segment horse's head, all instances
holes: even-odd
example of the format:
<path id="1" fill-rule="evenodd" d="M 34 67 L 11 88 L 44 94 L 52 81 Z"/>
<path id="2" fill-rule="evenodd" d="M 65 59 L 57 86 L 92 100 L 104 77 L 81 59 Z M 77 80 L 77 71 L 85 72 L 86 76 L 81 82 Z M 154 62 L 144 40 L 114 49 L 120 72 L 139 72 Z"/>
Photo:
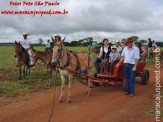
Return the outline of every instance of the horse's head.
<path id="1" fill-rule="evenodd" d="M 15 41 L 15 45 L 16 43 L 15 48 L 15 53 L 20 53 L 18 52 L 22 51 L 22 44 L 21 46 L 20 42 Z"/>
<path id="2" fill-rule="evenodd" d="M 38 59 L 37 56 L 37 51 L 35 49 L 34 50 L 32 46 L 32 52 L 31 61 L 31 65 L 34 65 Z"/>
<path id="3" fill-rule="evenodd" d="M 63 56 L 65 48 L 64 47 L 63 43 L 65 39 L 65 38 L 59 42 L 57 42 L 54 44 L 53 51 L 52 59 L 51 63 L 53 63 L 57 62 L 57 60 L 61 59 Z"/>

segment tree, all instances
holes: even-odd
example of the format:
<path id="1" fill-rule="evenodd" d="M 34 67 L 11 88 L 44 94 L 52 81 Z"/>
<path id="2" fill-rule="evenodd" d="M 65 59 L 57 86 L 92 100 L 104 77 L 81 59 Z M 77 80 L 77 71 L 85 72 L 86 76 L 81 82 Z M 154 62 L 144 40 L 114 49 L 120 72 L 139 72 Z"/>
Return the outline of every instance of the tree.
<path id="1" fill-rule="evenodd" d="M 124 38 L 120 41 L 125 42 L 126 42 L 126 39 Z"/>
<path id="2" fill-rule="evenodd" d="M 140 40 L 140 41 L 142 44 L 147 43 L 147 40 Z"/>
<path id="3" fill-rule="evenodd" d="M 41 44 L 43 43 L 43 39 L 41 38 L 38 39 L 38 44 L 42 45 Z"/>
<path id="4" fill-rule="evenodd" d="M 83 46 L 84 40 L 82 39 L 81 38 L 78 42 Z"/>
<path id="5" fill-rule="evenodd" d="M 139 37 L 137 36 L 131 36 L 131 37 L 135 43 L 135 41 L 138 41 Z"/>
<path id="6" fill-rule="evenodd" d="M 90 43 L 90 45 L 93 40 L 93 38 L 92 37 L 88 37 L 84 39 L 86 42 L 86 43 Z"/>

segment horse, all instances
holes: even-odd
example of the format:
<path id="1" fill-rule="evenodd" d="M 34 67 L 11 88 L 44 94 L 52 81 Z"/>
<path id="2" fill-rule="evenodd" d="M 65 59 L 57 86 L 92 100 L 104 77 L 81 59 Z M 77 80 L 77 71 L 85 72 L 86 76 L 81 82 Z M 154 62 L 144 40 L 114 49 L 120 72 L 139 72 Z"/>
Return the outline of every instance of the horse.
<path id="1" fill-rule="evenodd" d="M 65 47 L 63 43 L 65 38 L 59 42 L 56 42 L 54 45 L 53 50 L 52 63 L 56 63 L 59 59 L 60 65 L 59 63 L 60 67 L 65 67 L 72 70 L 82 72 L 86 71 L 89 76 L 90 72 L 90 71 L 93 66 L 93 57 L 89 54 L 86 52 L 74 52 L 70 51 Z M 68 94 L 67 103 L 71 103 L 71 93 L 72 81 L 75 75 L 74 73 L 69 70 L 61 68 L 59 68 L 60 73 L 61 77 L 62 84 L 61 87 L 61 93 L 59 98 L 58 103 L 61 103 L 64 95 L 65 79 L 65 78 L 67 75 L 69 80 L 68 87 Z M 88 87 L 86 91 L 89 97 L 91 95 L 90 86 L 91 88 L 91 83 L 89 77 L 87 80 L 87 85 Z"/>
<path id="2" fill-rule="evenodd" d="M 20 75 L 19 76 L 19 80 L 21 80 L 22 69 L 22 65 L 24 67 L 23 70 L 24 79 L 25 79 L 25 75 L 27 75 L 27 71 L 29 70 L 29 76 L 30 74 L 30 69 L 29 60 L 29 56 L 26 50 L 25 51 L 25 47 L 24 49 L 21 44 L 20 45 L 20 41 L 19 44 L 16 40 L 15 43 L 16 44 L 15 47 L 15 57 L 16 55 L 18 60 L 18 64 Z"/>
<path id="3" fill-rule="evenodd" d="M 31 61 L 31 65 L 34 65 L 37 61 L 38 59 L 42 61 L 44 64 L 44 65 L 47 69 L 48 79 L 47 86 L 50 86 L 51 85 L 52 71 L 51 67 L 53 66 L 54 69 L 55 67 L 51 64 L 52 54 L 52 48 L 50 48 L 46 51 L 48 52 L 38 51 L 36 51 L 32 46 L 32 52 Z"/>
<path id="4" fill-rule="evenodd" d="M 97 54 L 99 54 L 100 50 L 100 48 L 95 48 L 92 46 L 88 46 L 88 48 L 89 52 L 93 52 Z"/>
<path id="5" fill-rule="evenodd" d="M 155 46 L 153 46 L 150 53 L 150 62 L 157 56 L 160 61 L 163 60 L 163 51 Z M 147 54 L 148 56 L 148 46 L 146 49 Z"/>

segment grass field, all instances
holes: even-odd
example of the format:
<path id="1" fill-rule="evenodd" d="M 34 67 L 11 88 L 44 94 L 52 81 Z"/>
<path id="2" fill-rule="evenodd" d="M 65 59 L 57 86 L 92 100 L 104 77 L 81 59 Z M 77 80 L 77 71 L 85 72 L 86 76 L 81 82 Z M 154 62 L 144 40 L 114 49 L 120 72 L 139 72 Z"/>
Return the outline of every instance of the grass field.
<path id="1" fill-rule="evenodd" d="M 18 80 L 19 76 L 19 72 L 5 73 L 3 72 L 13 71 L 11 70 L 18 69 L 15 64 L 17 64 L 15 59 L 14 56 L 14 46 L 0 46 L 0 75 L 1 77 L 5 77 L 12 78 L 12 79 L 17 82 L 12 82 L 8 80 L 6 80 L 0 81 L 0 97 L 12 97 L 14 96 L 26 94 L 26 93 L 36 91 L 43 89 L 48 89 L 48 87 L 46 87 L 47 80 L 47 75 L 46 68 L 44 67 L 42 62 L 40 61 L 39 60 L 36 66 L 31 68 L 31 75 L 26 77 L 26 79 L 22 79 L 21 81 Z M 75 51 L 88 51 L 88 47 L 66 47 L 70 50 Z M 35 46 L 37 47 L 33 47 L 37 50 L 44 51 L 45 47 L 41 46 Z M 60 76 L 58 73 L 56 84 L 59 85 L 61 84 L 60 77 Z M 52 86 L 54 86 L 54 74 L 53 72 L 52 82 Z M 93 58 L 94 57 L 98 56 L 96 54 L 92 54 Z M 78 80 L 74 80 L 75 83 Z M 67 80 L 66 83 L 68 82 Z"/>
<path id="2" fill-rule="evenodd" d="M 12 82 L 8 80 L 6 80 L 0 81 L 0 97 L 12 97 L 14 96 L 26 94 L 26 93 L 36 91 L 43 89 L 48 89 L 48 87 L 46 87 L 47 80 L 47 74 L 46 69 L 40 61 L 39 60 L 37 65 L 36 63 L 36 66 L 31 68 L 31 75 L 26 78 L 27 79 L 23 79 L 20 81 L 18 80 L 19 76 L 19 72 L 11 72 L 9 71 L 15 70 L 13 69 L 18 69 L 16 66 L 16 61 L 14 57 L 14 46 L 0 46 L 0 77 L 7 77 L 12 79 L 17 82 Z M 88 51 L 88 47 L 66 47 L 70 50 L 75 51 Z M 56 82 L 57 86 L 61 84 L 60 75 L 58 74 Z M 37 47 L 33 47 L 37 50 L 44 51 L 44 48 L 46 47 L 40 46 L 35 46 Z M 54 86 L 54 75 L 53 73 L 52 82 L 52 86 Z M 147 59 L 147 65 L 155 63 L 154 62 L 149 62 Z M 97 57 L 97 54 L 93 54 L 95 53 L 92 54 L 93 58 Z M 79 81 L 77 79 L 73 81 L 75 82 Z M 93 68 L 92 70 L 94 71 L 95 69 Z M 10 72 L 10 73 L 6 73 L 8 72 Z M 68 82 L 67 80 L 66 83 Z"/>

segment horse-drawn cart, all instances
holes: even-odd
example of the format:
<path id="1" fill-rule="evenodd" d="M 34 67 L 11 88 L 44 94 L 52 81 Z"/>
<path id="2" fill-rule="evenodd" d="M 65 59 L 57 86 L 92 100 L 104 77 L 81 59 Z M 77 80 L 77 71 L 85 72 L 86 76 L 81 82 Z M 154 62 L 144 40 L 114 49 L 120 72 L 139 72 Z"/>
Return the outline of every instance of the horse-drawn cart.
<path id="1" fill-rule="evenodd" d="M 123 82 L 123 88 L 125 91 L 126 87 L 126 82 L 124 76 L 124 63 L 121 63 L 117 69 L 116 64 L 114 66 L 113 73 L 112 75 L 108 75 L 107 72 L 107 67 L 105 63 L 104 69 L 104 73 L 102 74 L 98 73 L 100 74 L 95 73 L 94 76 L 95 78 L 99 78 L 97 79 L 92 79 L 91 81 L 95 86 L 99 86 L 103 84 L 110 84 L 114 85 L 116 81 L 117 82 Z M 136 75 L 137 76 L 141 77 L 141 83 L 144 85 L 148 84 L 149 78 L 149 71 L 148 69 L 144 69 L 146 64 L 146 62 L 144 61 L 140 62 L 139 62 L 137 66 Z M 101 65 L 102 64 L 99 64 L 99 68 Z"/>

